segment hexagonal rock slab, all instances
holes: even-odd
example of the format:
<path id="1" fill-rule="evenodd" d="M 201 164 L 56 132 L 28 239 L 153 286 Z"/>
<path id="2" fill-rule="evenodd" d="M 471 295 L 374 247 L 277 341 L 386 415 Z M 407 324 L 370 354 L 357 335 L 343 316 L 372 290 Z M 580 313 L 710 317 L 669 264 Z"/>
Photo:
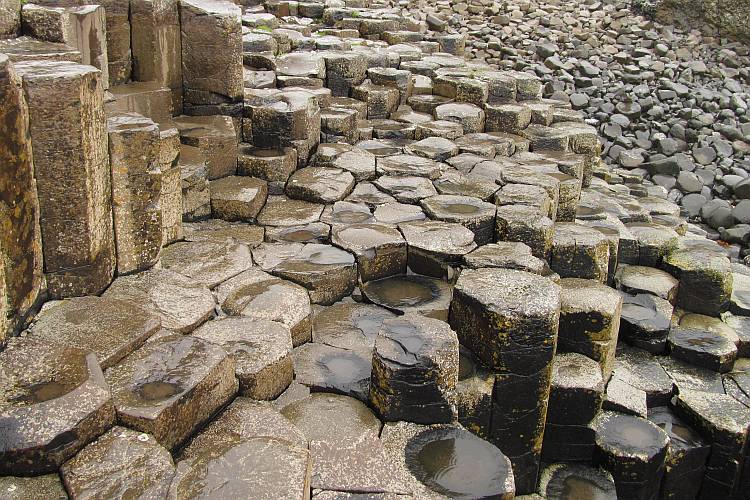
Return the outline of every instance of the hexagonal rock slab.
<path id="1" fill-rule="evenodd" d="M 373 405 L 384 419 L 389 421 L 404 420 L 420 423 L 447 423 L 457 419 L 456 388 L 458 381 L 458 340 L 455 333 L 444 322 L 414 314 L 409 314 L 384 321 L 375 344 L 371 379 L 370 398 Z"/>
<path id="2" fill-rule="evenodd" d="M 245 398 L 237 398 L 226 410 L 199 432 L 182 452 L 178 464 L 178 474 L 172 487 L 189 493 L 194 489 L 189 482 L 198 480 L 200 488 L 233 496 L 233 492 L 240 492 L 242 496 L 249 497 L 254 485 L 263 491 L 281 495 L 285 498 L 308 498 L 303 493 L 309 489 L 310 466 L 306 438 L 291 422 L 272 407 L 270 403 L 256 401 Z M 209 480 L 204 482 L 197 479 L 206 473 Z M 223 471 L 221 465 L 222 460 L 227 462 L 227 470 Z"/>
<path id="3" fill-rule="evenodd" d="M 147 272 L 129 276 L 120 277 L 116 279 L 103 296 L 117 299 L 130 300 L 158 313 L 161 317 L 162 327 L 182 333 L 188 333 L 214 314 L 215 302 L 213 296 L 208 288 L 184 276 L 172 271 L 164 269 L 153 269 Z"/>
<path id="4" fill-rule="evenodd" d="M 165 498 L 175 471 L 171 455 L 150 435 L 122 427 L 115 426 L 61 467 L 61 474 L 67 489 L 74 498 L 120 498 L 131 495 L 141 498 Z"/>
<path id="5" fill-rule="evenodd" d="M 322 309 L 316 313 L 313 322 L 313 341 L 334 346 L 365 346 L 372 349 L 383 321 L 396 316 L 393 312 L 376 305 L 350 302 L 340 302 Z"/>
<path id="6" fill-rule="evenodd" d="M 450 312 L 450 323 L 457 332 L 461 342 L 491 368 L 500 372 L 495 384 L 495 396 L 490 438 L 513 461 L 517 488 L 524 492 L 534 490 L 538 470 L 554 352 L 560 313 L 560 288 L 546 278 L 522 271 L 502 269 L 463 270 L 456 284 Z"/>
<path id="7" fill-rule="evenodd" d="M 686 310 L 711 316 L 715 316 L 727 309 L 731 298 L 733 281 L 730 262 L 725 252 L 717 243 L 685 240 L 664 258 L 663 268 L 681 282 L 677 292 L 677 306 Z"/>
<path id="8" fill-rule="evenodd" d="M 269 274 L 257 268 L 252 268 L 221 284 L 217 289 L 217 297 L 224 312 L 231 315 L 239 315 L 257 319 L 263 319 L 281 323 L 289 329 L 294 347 L 310 340 L 312 310 L 308 293 L 304 287 Z"/>
<path id="9" fill-rule="evenodd" d="M 406 204 L 419 202 L 421 199 L 438 194 L 433 184 L 429 179 L 423 177 L 411 176 L 396 176 L 386 175 L 372 182 L 375 186 L 389 194 L 398 201 Z"/>
<path id="10" fill-rule="evenodd" d="M 235 395 L 238 389 L 235 377 L 235 361 L 222 348 L 204 340 L 189 336 L 169 335 L 148 343 L 117 366 L 107 371 L 106 379 L 111 388 L 119 422 L 132 428 L 152 434 L 157 441 L 170 451 L 176 448 L 212 415 Z"/>
<path id="11" fill-rule="evenodd" d="M 302 345 L 295 349 L 292 354 L 294 362 L 295 380 L 315 391 L 333 392 L 351 396 L 366 402 L 368 401 L 372 356 L 372 348 L 366 345 L 358 344 L 353 339 L 340 345 L 330 345 L 325 343 L 313 342 Z"/>
<path id="12" fill-rule="evenodd" d="M 246 270 L 252 266 L 252 256 L 250 250 L 246 245 L 230 242 L 177 242 L 164 249 L 162 253 L 162 266 L 191 278 L 212 288 Z"/>
<path id="13" fill-rule="evenodd" d="M 432 219 L 448 222 L 461 224 L 471 230 L 474 234 L 475 243 L 480 246 L 491 242 L 494 237 L 496 205 L 485 202 L 480 199 L 467 196 L 445 195 L 438 195 L 421 200 L 421 205 L 426 214 Z"/>
<path id="14" fill-rule="evenodd" d="M 308 440 L 302 432 L 268 402 L 262 401 L 256 401 L 248 398 L 238 397 L 220 414 L 198 433 L 194 437 L 178 456 L 180 460 L 186 459 L 201 455 L 206 448 L 217 442 L 237 437 L 244 439 L 263 437 L 287 441 L 301 448 L 307 448 Z"/>
<path id="15" fill-rule="evenodd" d="M 561 280 L 561 305 L 557 352 L 573 352 L 582 354 L 598 362 L 605 380 L 611 372 L 614 361 L 620 325 L 620 321 L 623 299 L 618 292 L 594 280 L 587 280 L 576 278 L 566 278 Z"/>
<path id="16" fill-rule="evenodd" d="M 353 175 L 349 172 L 339 168 L 317 167 L 306 167 L 294 172 L 289 179 L 286 186 L 286 193 L 292 198 L 318 203 L 332 203 L 343 199 L 354 189 L 355 181 Z"/>
<path id="17" fill-rule="evenodd" d="M 406 269 L 407 257 L 406 243 L 398 229 L 382 224 L 363 224 L 359 223 L 341 227 L 335 227 L 332 232 L 332 243 L 354 254 L 356 259 L 360 280 L 364 282 L 404 273 Z"/>
<path id="18" fill-rule="evenodd" d="M 202 497 L 227 498 L 236 497 L 249 498 L 268 493 L 274 497 L 301 500 L 308 498 L 310 485 L 310 458 L 308 450 L 286 440 L 267 437 L 242 438 L 235 435 L 211 440 L 191 457 L 177 463 L 177 471 L 170 488 L 168 498 L 191 498 Z"/>
<path id="19" fill-rule="evenodd" d="M 365 283 L 361 288 L 362 292 L 368 301 L 400 314 L 413 312 L 424 316 L 447 321 L 452 289 L 444 280 L 429 277 L 411 274 L 390 277 Z"/>
<path id="20" fill-rule="evenodd" d="M 400 224 L 399 228 L 407 241 L 408 249 L 408 266 L 412 271 L 424 275 L 450 279 L 455 275 L 456 269 L 460 264 L 464 255 L 474 250 L 477 246 L 474 240 L 474 232 L 459 224 L 439 221 L 426 221 Z"/>
<path id="21" fill-rule="evenodd" d="M 595 229 L 573 223 L 555 223 L 549 262 L 550 268 L 559 274 L 562 278 L 570 277 L 594 279 L 603 282 L 607 281 L 609 262 L 609 246 L 604 234 Z"/>
<path id="22" fill-rule="evenodd" d="M 345 251 L 329 245 L 307 244 L 301 250 L 277 264 L 270 270 L 273 274 L 301 285 L 308 289 L 311 302 L 318 304 L 329 305 L 350 294 L 355 286 L 357 277 L 357 268 L 354 256 Z"/>
<path id="23" fill-rule="evenodd" d="M 191 242 L 204 241 L 210 241 L 223 243 L 228 240 L 234 242 L 244 244 L 252 248 L 263 242 L 265 232 L 263 227 L 259 226 L 246 224 L 241 222 L 229 222 L 217 219 L 210 219 L 205 221 L 190 223 L 183 223 L 184 239 Z"/>
<path id="24" fill-rule="evenodd" d="M 321 214 L 324 208 L 323 204 L 312 203 L 301 200 L 290 199 L 285 196 L 269 196 L 265 205 L 257 217 L 257 223 L 268 226 L 298 226 L 296 225 L 318 222 Z"/>
<path id="25" fill-rule="evenodd" d="M 520 270 L 542 275 L 547 275 L 551 273 L 545 261 L 533 256 L 530 247 L 524 243 L 516 242 L 498 242 L 481 246 L 470 253 L 464 256 L 464 264 L 468 267 L 474 269 L 486 267 L 493 267 Z"/>
<path id="26" fill-rule="evenodd" d="M 403 155 L 386 156 L 377 160 L 377 169 L 379 173 L 394 176 L 406 176 L 425 177 L 431 180 L 437 179 L 448 166 L 433 160 L 419 156 L 403 154 Z"/>
<path id="27" fill-rule="evenodd" d="M 595 462 L 609 471 L 614 478 L 618 498 L 647 498 L 653 492 L 658 490 L 663 473 L 669 437 L 661 428 L 649 421 L 641 418 L 609 412 L 602 412 L 590 423 L 596 432 L 596 441 Z"/>
<path id="28" fill-rule="evenodd" d="M 275 398 L 284 391 L 294 378 L 294 373 L 291 356 L 292 341 L 289 329 L 282 324 L 271 321 L 246 317 L 229 317 L 207 322 L 191 335 L 221 346 L 234 357 L 236 366 L 235 371 L 239 384 L 240 395 L 259 400 L 269 400 Z"/>
<path id="29" fill-rule="evenodd" d="M 265 181 L 253 177 L 235 176 L 230 176 L 210 181 L 211 201 L 211 208 L 213 217 L 229 221 L 253 221 L 264 205 L 268 195 L 268 187 Z"/>
<path id="30" fill-rule="evenodd" d="M 362 437 L 378 437 L 381 427 L 381 422 L 369 408 L 359 400 L 341 395 L 326 393 L 313 393 L 304 398 L 289 404 L 282 409 L 281 413 L 299 429 L 309 441 L 314 441 L 335 443 L 343 439 L 357 440 Z"/>
<path id="31" fill-rule="evenodd" d="M 403 476 L 416 498 L 431 500 L 450 498 L 496 498 L 506 500 L 513 498 L 515 493 L 514 476 L 510 461 L 498 448 L 476 436 L 457 424 L 437 424 L 426 426 L 408 422 L 385 423 L 381 438 L 388 457 Z"/>
<path id="32" fill-rule="evenodd" d="M 62 344 L 96 354 L 102 369 L 108 369 L 136 349 L 161 328 L 161 318 L 155 313 L 147 310 L 130 301 L 92 296 L 67 299 L 59 302 L 50 302 L 40 313 L 29 330 L 33 338 L 56 344 Z"/>
<path id="33" fill-rule="evenodd" d="M 55 471 L 68 459 L 114 424 L 115 414 L 111 395 L 95 355 L 70 347 L 27 338 L 15 338 L 10 341 L 4 351 L 0 353 L 0 475 L 42 474 Z"/>

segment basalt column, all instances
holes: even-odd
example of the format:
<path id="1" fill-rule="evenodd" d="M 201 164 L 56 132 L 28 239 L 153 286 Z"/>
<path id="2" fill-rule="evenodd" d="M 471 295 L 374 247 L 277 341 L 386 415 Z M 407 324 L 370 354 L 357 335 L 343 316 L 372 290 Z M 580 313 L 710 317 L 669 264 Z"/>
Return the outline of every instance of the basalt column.
<path id="1" fill-rule="evenodd" d="M 231 104 L 240 101 L 243 96 L 243 75 L 241 9 L 233 3 L 226 1 L 192 0 L 183 0 L 180 5 L 180 15 L 182 39 L 182 65 L 185 105 L 198 106 Z"/>
<path id="2" fill-rule="evenodd" d="M 39 221 L 39 204 L 36 193 L 36 183 L 34 177 L 31 146 L 29 134 L 29 112 L 25 102 L 20 78 L 6 56 L 0 53 L 0 298 L 0 311 L 5 308 L 4 314 L 0 314 L 0 344 L 5 339 L 6 330 L 13 331 L 21 325 L 23 319 L 36 301 L 42 284 L 42 260 Z"/>
<path id="3" fill-rule="evenodd" d="M 111 205 L 111 187 L 101 73 L 95 67 L 68 62 L 40 61 L 20 63 L 16 67 L 22 78 L 24 91 L 29 110 L 34 166 L 40 209 L 40 222 L 43 244 L 44 266 L 51 298 L 59 298 L 100 293 L 111 281 L 115 266 L 115 259 Z"/>
<path id="4" fill-rule="evenodd" d="M 131 41 L 131 29 L 129 15 L 129 2 L 120 0 L 98 0 L 105 7 L 106 27 L 106 43 L 107 49 L 109 81 L 110 85 L 124 84 L 130 79 L 132 66 Z"/>
<path id="5" fill-rule="evenodd" d="M 19 31 L 21 22 L 20 17 L 22 3 L 21 0 L 4 0 L 0 5 L 0 39 L 7 38 L 16 37 Z"/>
<path id="6" fill-rule="evenodd" d="M 154 81 L 171 89 L 174 112 L 179 115 L 182 111 L 182 79 L 180 19 L 177 0 L 130 0 L 130 17 L 132 64 L 132 79 L 138 81 Z"/>
<path id="7" fill-rule="evenodd" d="M 161 187 L 161 172 L 159 168 L 159 130 L 154 122 L 136 113 L 116 113 L 109 117 L 107 123 L 109 142 L 109 150 L 112 178 L 112 196 L 118 275 L 145 270 L 153 266 L 158 259 L 162 243 L 162 211 L 160 203 Z"/>
<path id="8" fill-rule="evenodd" d="M 552 364 L 556 346 L 560 311 L 560 291 L 558 286 L 544 277 L 523 271 L 503 269 L 484 268 L 463 271 L 456 284 L 450 310 L 450 324 L 458 334 L 461 344 L 471 349 L 478 358 L 496 372 L 489 440 L 498 446 L 513 464 L 517 493 L 532 493 L 536 487 L 550 389 Z"/>

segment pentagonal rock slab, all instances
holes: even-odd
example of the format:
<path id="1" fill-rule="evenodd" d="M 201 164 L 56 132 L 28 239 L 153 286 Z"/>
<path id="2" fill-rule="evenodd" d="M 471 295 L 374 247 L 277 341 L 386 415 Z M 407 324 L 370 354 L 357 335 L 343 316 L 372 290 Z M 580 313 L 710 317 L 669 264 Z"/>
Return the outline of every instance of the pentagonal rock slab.
<path id="1" fill-rule="evenodd" d="M 257 217 L 257 223 L 269 226 L 293 226 L 310 223 L 318 222 L 324 207 L 322 204 L 307 202 L 308 201 L 290 199 L 285 196 L 269 196 L 265 205 Z"/>
<path id="2" fill-rule="evenodd" d="M 401 234 L 396 228 L 381 224 L 370 224 L 357 223 L 342 227 L 334 228 L 332 234 L 332 243 L 354 254 L 356 259 L 360 280 L 364 282 L 404 273 L 406 269 L 407 257 L 406 243 Z"/>
<path id="3" fill-rule="evenodd" d="M 291 356 L 292 342 L 290 331 L 284 325 L 271 321 L 246 317 L 229 317 L 208 322 L 195 331 L 192 335 L 223 347 L 235 360 L 235 371 L 239 384 L 240 395 L 259 400 L 268 400 L 273 399 L 283 392 L 292 381 L 294 374 Z"/>
<path id="4" fill-rule="evenodd" d="M 308 289 L 311 302 L 318 304 L 331 304 L 350 294 L 355 285 L 357 277 L 357 268 L 354 256 L 347 252 L 328 245 L 307 244 L 297 253 L 274 266 L 271 271 L 275 275 L 299 284 Z"/>
<path id="5" fill-rule="evenodd" d="M 265 203 L 268 193 L 268 187 L 265 181 L 253 177 L 237 176 L 230 176 L 210 181 L 211 201 L 211 206 L 213 217 L 229 221 L 253 221 Z"/>
<path id="6" fill-rule="evenodd" d="M 407 241 L 408 249 L 408 264 L 410 269 L 417 273 L 430 276 L 452 279 L 464 255 L 475 249 L 477 245 L 474 241 L 474 232 L 459 224 L 439 221 L 426 221 L 400 224 L 399 228 Z"/>
<path id="7" fill-rule="evenodd" d="M 30 330 L 32 337 L 52 343 L 65 345 L 94 353 L 103 369 L 111 367 L 136 349 L 161 328 L 161 319 L 156 313 L 148 311 L 130 301 L 91 296 L 73 298 L 51 303 L 40 312 Z"/>
<path id="8" fill-rule="evenodd" d="M 219 409 L 229 401 L 237 391 L 234 359 L 218 346 L 199 338 L 188 336 L 169 335 L 148 343 L 106 374 L 107 382 L 111 387 L 119 421 L 129 427 L 150 433 L 164 447 L 171 450 L 178 446 Z"/>
<path id="9" fill-rule="evenodd" d="M 165 269 L 173 270 L 209 287 L 213 288 L 222 282 L 252 267 L 252 258 L 250 250 L 246 245 L 228 242 L 223 243 L 205 242 L 177 242 L 164 249 L 162 253 L 162 264 Z"/>
<path id="10" fill-rule="evenodd" d="M 432 219 L 448 222 L 461 224 L 471 230 L 474 234 L 474 239 L 477 245 L 483 245 L 492 241 L 494 237 L 494 230 L 496 205 L 485 202 L 480 199 L 467 196 L 446 195 L 442 194 L 421 200 L 421 205 L 426 214 Z"/>
<path id="11" fill-rule="evenodd" d="M 421 199 L 436 195 L 437 193 L 434 186 L 430 180 L 424 177 L 408 176 L 383 176 L 373 182 L 376 186 L 392 196 L 398 201 L 406 204 L 419 202 Z"/>
<path id="12" fill-rule="evenodd" d="M 315 203 L 332 203 L 343 199 L 354 189 L 355 181 L 351 173 L 339 168 L 317 167 L 307 167 L 294 172 L 287 182 L 286 191 L 289 197 Z"/>
<path id="13" fill-rule="evenodd" d="M 388 421 L 405 420 L 420 423 L 446 423 L 457 419 L 456 388 L 458 380 L 458 340 L 455 334 L 445 322 L 413 314 L 384 321 L 375 344 L 370 391 L 370 400 L 379 413 Z"/>
<path id="14" fill-rule="evenodd" d="M 330 345 L 325 343 L 313 342 L 297 347 L 292 354 L 294 362 L 295 380 L 315 391 L 333 392 L 354 397 L 363 401 L 367 401 L 369 392 L 372 349 L 366 345 L 356 345 L 354 341 L 344 342 L 344 345 Z"/>
<path id="15" fill-rule="evenodd" d="M 281 279 L 266 273 L 256 268 L 252 268 L 227 281 L 218 287 L 217 296 L 222 308 L 227 314 L 246 316 L 252 318 L 279 322 L 288 328 L 294 345 L 298 345 L 310 340 L 310 328 L 312 312 L 308 292 L 302 286 Z"/>
<path id="16" fill-rule="evenodd" d="M 110 298 L 129 300 L 157 313 L 161 316 L 162 327 L 182 333 L 190 332 L 214 314 L 215 302 L 213 296 L 208 288 L 182 275 L 172 271 L 163 269 L 153 269 L 147 272 L 135 275 L 118 277 L 102 296 Z"/>

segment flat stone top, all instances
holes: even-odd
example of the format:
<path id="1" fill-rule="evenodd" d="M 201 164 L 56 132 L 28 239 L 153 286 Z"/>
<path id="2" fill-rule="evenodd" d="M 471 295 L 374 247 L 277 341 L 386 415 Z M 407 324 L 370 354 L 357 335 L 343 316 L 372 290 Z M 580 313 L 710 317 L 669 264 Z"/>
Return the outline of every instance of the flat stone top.
<path id="1" fill-rule="evenodd" d="M 79 349 L 61 345 L 49 345 L 45 342 L 24 338 L 14 338 L 8 344 L 5 350 L 0 353 L 0 413 L 33 406 L 69 394 L 87 381 L 91 375 L 91 361 L 94 357 Z M 94 367 L 99 370 L 98 365 L 94 363 Z"/>
<path id="2" fill-rule="evenodd" d="M 353 303 L 341 302 L 318 311 L 313 319 L 312 328 L 313 341 L 343 348 L 354 348 L 364 346 L 373 347 L 379 331 L 384 320 L 395 317 L 394 313 L 382 307 L 373 304 Z M 355 338 L 357 345 L 351 345 Z"/>
<path id="3" fill-rule="evenodd" d="M 468 267 L 475 268 L 491 267 L 510 268 L 532 271 L 536 273 L 541 273 L 545 266 L 544 261 L 533 256 L 529 246 L 520 242 L 498 242 L 484 245 L 464 256 L 464 261 Z"/>
<path id="4" fill-rule="evenodd" d="M 467 269 L 462 272 L 455 286 L 454 293 L 463 293 L 473 298 L 494 312 L 505 315 L 542 316 L 557 314 L 560 303 L 560 287 L 548 279 L 541 276 L 523 271 L 492 268 L 484 268 L 475 270 Z"/>
<path id="5" fill-rule="evenodd" d="M 552 383 L 554 387 L 563 388 L 581 388 L 593 391 L 601 392 L 604 387 L 604 382 L 599 364 L 587 356 L 577 353 L 558 353 L 554 358 L 553 362 Z"/>
<path id="6" fill-rule="evenodd" d="M 596 440 L 597 446 L 613 456 L 633 458 L 643 461 L 649 462 L 660 452 L 666 448 L 669 442 L 669 437 L 662 429 L 655 424 L 643 418 L 608 411 L 604 411 L 599 413 L 591 423 L 596 432 Z"/>
<path id="7" fill-rule="evenodd" d="M 380 357 L 396 363 L 401 366 L 421 365 L 423 359 L 429 359 L 429 364 L 441 363 L 441 370 L 448 370 L 452 367 L 457 374 L 459 361 L 457 335 L 446 322 L 426 317 L 416 313 L 408 313 L 400 317 L 384 320 L 376 341 L 375 350 Z"/>
<path id="8" fill-rule="evenodd" d="M 225 350 L 219 346 L 197 337 L 177 335 L 168 335 L 146 344 L 118 365 L 107 371 L 106 379 L 112 390 L 112 394 L 119 411 L 126 410 L 131 414 L 138 414 L 146 418 L 154 418 L 162 411 L 170 407 L 174 401 L 190 391 L 220 363 L 228 356 Z"/>
<path id="9" fill-rule="evenodd" d="M 710 269 L 718 273 L 729 273 L 731 270 L 731 264 L 725 250 L 716 243 L 708 240 L 686 239 L 681 239 L 677 248 L 673 249 L 664 259 L 666 265 L 677 269 L 681 271 L 690 271 Z"/>
<path id="10" fill-rule="evenodd" d="M 48 42 L 25 36 L 17 38 L 0 40 L 0 67 L 4 65 L 8 60 L 13 61 L 22 61 L 32 59 L 41 59 L 48 58 L 52 55 L 65 55 L 68 57 L 75 57 L 80 61 L 80 54 L 77 48 L 62 43 Z"/>
<path id="11" fill-rule="evenodd" d="M 703 429 L 709 431 L 716 430 L 737 435 L 746 434 L 750 424 L 750 409 L 729 395 L 693 390 L 681 389 L 677 399 L 677 407 L 682 410 L 681 413 L 686 413 L 690 420 L 696 420 L 696 424 Z"/>
<path id="12" fill-rule="evenodd" d="M 301 272 L 312 272 L 325 273 L 327 268 L 338 266 L 347 266 L 355 264 L 355 257 L 350 253 L 330 245 L 318 244 L 307 244 L 297 253 L 274 266 L 274 271 L 282 271 L 294 273 Z"/>
<path id="13" fill-rule="evenodd" d="M 30 81 L 54 79 L 72 79 L 94 74 L 101 75 L 101 71 L 93 66 L 81 64 L 69 61 L 59 61 L 41 60 L 39 61 L 25 61 L 14 64 L 14 68 L 25 81 Z"/>
<path id="14" fill-rule="evenodd" d="M 559 282 L 562 288 L 561 299 L 561 307 L 563 311 L 568 313 L 579 312 L 604 311 L 614 314 L 621 305 L 623 300 L 621 294 L 617 291 L 594 280 L 575 278 L 564 278 Z"/>
<path id="15" fill-rule="evenodd" d="M 455 223 L 436 221 L 418 221 L 399 224 L 399 228 L 410 246 L 429 251 L 448 253 L 464 254 L 476 248 L 474 241 L 474 233 L 462 225 Z"/>
<path id="16" fill-rule="evenodd" d="M 242 9 L 231 1 L 219 0 L 181 0 L 181 6 L 200 13 L 205 13 L 216 16 L 236 16 L 238 24 L 241 21 Z"/>
<path id="17" fill-rule="evenodd" d="M 158 131 L 158 127 L 151 119 L 147 118 L 140 114 L 132 112 L 117 112 L 108 114 L 107 119 L 107 133 L 128 132 L 154 132 Z"/>
<path id="18" fill-rule="evenodd" d="M 406 244 L 400 232 L 393 227 L 383 224 L 361 224 L 353 224 L 340 228 L 334 228 L 332 235 L 332 242 L 348 250 L 359 252 L 385 245 L 393 245 Z"/>
<path id="19" fill-rule="evenodd" d="M 327 393 L 312 393 L 308 397 L 285 406 L 280 412 L 289 420 L 310 440 L 333 442 L 337 442 L 342 439 L 358 439 L 364 435 L 376 437 L 380 434 L 381 422 L 365 404 L 354 398 L 346 396 Z"/>
<path id="20" fill-rule="evenodd" d="M 232 354 L 241 365 L 242 371 L 258 372 L 267 365 L 280 361 L 290 353 L 292 348 L 292 339 L 289 329 L 280 323 L 263 319 L 257 319 L 249 317 L 228 317 L 208 322 L 195 331 L 192 335 L 223 347 L 226 351 Z"/>
<path id="21" fill-rule="evenodd" d="M 497 208 L 494 204 L 485 202 L 478 198 L 467 196 L 441 194 L 421 200 L 421 205 L 426 212 L 432 217 L 454 220 L 461 220 L 494 217 Z"/>

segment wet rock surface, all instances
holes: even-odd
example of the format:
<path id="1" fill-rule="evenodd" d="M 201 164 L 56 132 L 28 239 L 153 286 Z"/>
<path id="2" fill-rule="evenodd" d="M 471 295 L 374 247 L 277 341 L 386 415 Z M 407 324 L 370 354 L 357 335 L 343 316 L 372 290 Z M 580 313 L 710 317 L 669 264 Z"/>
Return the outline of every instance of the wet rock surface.
<path id="1" fill-rule="evenodd" d="M 747 489 L 750 326 L 750 272 L 743 261 L 748 251 L 748 50 L 710 27 L 668 27 L 662 2 L 640 18 L 645 2 L 461 1 L 236 2 L 192 0 L 27 4 L 12 0 L 0 11 L 0 181 L 0 496 L 13 498 L 122 497 L 357 498 L 737 498 Z"/>

